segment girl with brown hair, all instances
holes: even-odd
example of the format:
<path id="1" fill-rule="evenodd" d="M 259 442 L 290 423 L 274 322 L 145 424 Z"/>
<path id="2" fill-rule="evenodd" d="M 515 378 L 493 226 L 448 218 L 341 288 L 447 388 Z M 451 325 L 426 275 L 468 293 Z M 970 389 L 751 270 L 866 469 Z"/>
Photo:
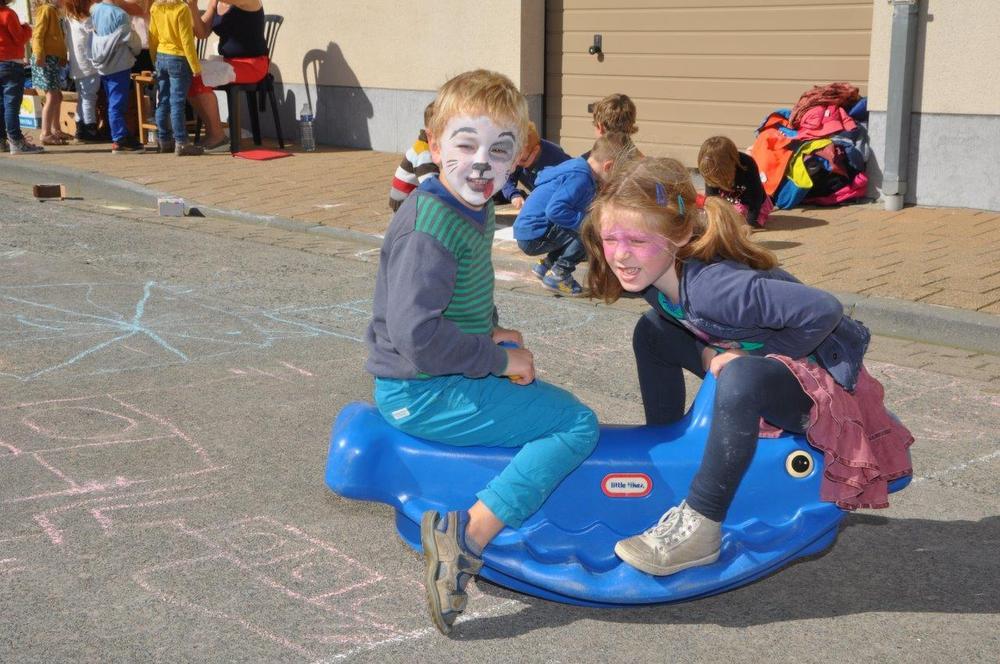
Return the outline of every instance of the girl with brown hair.
<path id="1" fill-rule="evenodd" d="M 43 145 L 64 145 L 73 137 L 60 130 L 60 109 L 63 95 L 60 78 L 60 68 L 66 64 L 68 55 L 60 15 L 62 0 L 34 0 L 34 30 L 31 43 L 32 49 L 32 86 L 45 96 L 42 115 L 40 140 Z"/>
<path id="2" fill-rule="evenodd" d="M 865 371 L 861 363 L 871 334 L 861 324 L 845 316 L 840 302 L 831 294 L 802 284 L 777 266 L 777 257 L 751 240 L 748 227 L 729 202 L 714 196 L 706 198 L 703 210 L 696 207 L 696 192 L 685 166 L 672 159 L 646 158 L 621 164 L 594 203 L 581 235 L 589 256 L 589 284 L 592 295 L 613 303 L 624 291 L 639 294 L 653 307 L 636 325 L 633 343 L 647 424 L 662 424 L 680 419 L 685 405 L 684 369 L 703 378 L 709 372 L 718 379 L 711 425 L 702 463 L 685 500 L 668 510 L 653 528 L 617 543 L 615 553 L 632 566 L 654 575 L 668 575 L 686 568 L 715 562 L 720 552 L 722 523 L 757 446 L 760 419 L 794 433 L 809 430 L 809 441 L 825 451 L 860 439 L 818 433 L 831 423 L 830 399 L 845 412 L 863 411 L 879 429 L 879 444 L 886 452 L 883 480 L 909 473 L 909 432 L 883 410 L 881 385 Z M 820 408 L 814 383 L 825 389 L 827 408 Z M 868 434 L 867 420 L 858 428 Z"/>
<path id="3" fill-rule="evenodd" d="M 698 168 L 705 181 L 707 195 L 721 197 L 733 204 L 751 226 L 762 228 L 773 208 L 773 203 L 764 190 L 760 173 L 755 161 L 750 155 L 739 152 L 732 140 L 723 136 L 715 136 L 706 140 L 701 147 L 698 156 Z"/>

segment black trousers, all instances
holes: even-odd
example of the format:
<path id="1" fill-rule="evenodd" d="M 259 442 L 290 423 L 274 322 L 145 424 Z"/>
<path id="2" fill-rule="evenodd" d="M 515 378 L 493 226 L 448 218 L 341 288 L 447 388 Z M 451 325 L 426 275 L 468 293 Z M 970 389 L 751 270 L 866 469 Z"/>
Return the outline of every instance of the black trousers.
<path id="1" fill-rule="evenodd" d="M 761 416 L 770 423 L 792 432 L 803 433 L 807 424 L 812 401 L 804 392 L 795 376 L 778 360 L 756 356 L 744 356 L 729 362 L 719 376 L 707 444 L 700 468 L 692 483 L 687 501 L 690 506 L 712 520 L 720 521 L 724 519 L 739 484 L 755 453 Z M 686 398 L 683 369 L 704 378 L 701 353 L 705 345 L 685 329 L 650 310 L 636 324 L 633 341 L 640 387 L 647 424 L 662 424 L 675 421 L 683 417 Z"/>

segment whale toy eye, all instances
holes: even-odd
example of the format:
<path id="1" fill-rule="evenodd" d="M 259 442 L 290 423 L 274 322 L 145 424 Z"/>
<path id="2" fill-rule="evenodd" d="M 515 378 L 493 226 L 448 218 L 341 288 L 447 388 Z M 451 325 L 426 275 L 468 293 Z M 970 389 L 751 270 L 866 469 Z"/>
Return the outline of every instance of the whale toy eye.
<path id="1" fill-rule="evenodd" d="M 811 474 L 813 467 L 812 457 L 808 453 L 798 450 L 789 454 L 785 463 L 786 470 L 791 477 L 798 478 L 804 478 Z"/>

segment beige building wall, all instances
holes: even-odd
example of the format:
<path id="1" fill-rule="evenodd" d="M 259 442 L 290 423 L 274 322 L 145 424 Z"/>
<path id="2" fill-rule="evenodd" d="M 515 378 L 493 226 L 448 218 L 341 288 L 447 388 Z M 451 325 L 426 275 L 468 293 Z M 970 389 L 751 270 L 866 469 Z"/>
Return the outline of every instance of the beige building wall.
<path id="1" fill-rule="evenodd" d="M 868 165 L 871 195 L 880 197 L 887 146 L 906 142 L 907 161 L 904 176 L 904 202 L 930 206 L 950 206 L 1000 210 L 1000 190 L 996 185 L 996 155 L 989 147 L 1000 143 L 1000 28 L 1000 3 L 996 0 L 919 0 L 910 135 L 899 140 L 887 134 L 887 99 L 893 6 L 883 1 L 875 2 L 872 21 L 869 96 L 871 153 Z"/>
<path id="2" fill-rule="evenodd" d="M 1000 3 L 996 0 L 922 0 L 917 42 L 913 112 L 921 113 L 1000 115 Z M 893 6 L 884 1 L 874 3 L 871 38 L 869 110 L 886 111 Z"/>
<path id="3" fill-rule="evenodd" d="M 637 145 L 645 154 L 676 157 L 693 166 L 701 141 L 715 134 L 727 135 L 743 148 L 753 143 L 756 126 L 774 109 L 791 106 L 813 85 L 845 80 L 867 91 L 872 0 L 597 0 L 547 0 L 546 135 L 574 154 L 589 148 L 594 139 L 588 104 L 612 92 L 626 93 L 635 101 L 638 111 Z M 603 36 L 603 57 L 588 52 L 595 34 Z"/>
<path id="4" fill-rule="evenodd" d="M 411 146 L 421 127 L 424 108 L 433 99 L 436 89 L 450 77 L 469 69 L 486 68 L 506 73 L 527 96 L 533 119 L 540 122 L 544 81 L 544 2 L 540 0 L 512 0 L 408 2 L 403 0 L 264 0 L 265 13 L 283 17 L 271 70 L 276 78 L 281 124 L 294 139 L 300 110 L 308 103 L 315 115 L 314 133 L 320 143 L 388 151 L 402 152 Z M 265 133 L 274 134 L 274 124 L 265 118 Z"/>
<path id="5" fill-rule="evenodd" d="M 451 76 L 466 70 L 479 67 L 497 70 L 509 76 L 528 95 L 543 93 L 543 31 L 544 3 L 540 0 L 513 0 L 408 2 L 401 0 L 264 0 L 265 12 L 285 17 L 274 60 L 283 82 L 405 90 L 434 90 Z"/>

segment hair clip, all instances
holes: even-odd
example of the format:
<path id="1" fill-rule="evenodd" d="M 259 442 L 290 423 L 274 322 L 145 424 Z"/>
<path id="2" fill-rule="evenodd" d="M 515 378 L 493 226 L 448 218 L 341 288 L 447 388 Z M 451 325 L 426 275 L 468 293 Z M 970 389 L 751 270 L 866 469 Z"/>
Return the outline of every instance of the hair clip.
<path id="1" fill-rule="evenodd" d="M 656 201 L 659 206 L 664 207 L 667 205 L 666 193 L 664 188 L 661 183 L 657 182 L 655 185 Z"/>
<path id="2" fill-rule="evenodd" d="M 678 208 L 680 216 L 685 216 L 685 206 L 683 198 L 679 194 L 677 197 Z"/>

